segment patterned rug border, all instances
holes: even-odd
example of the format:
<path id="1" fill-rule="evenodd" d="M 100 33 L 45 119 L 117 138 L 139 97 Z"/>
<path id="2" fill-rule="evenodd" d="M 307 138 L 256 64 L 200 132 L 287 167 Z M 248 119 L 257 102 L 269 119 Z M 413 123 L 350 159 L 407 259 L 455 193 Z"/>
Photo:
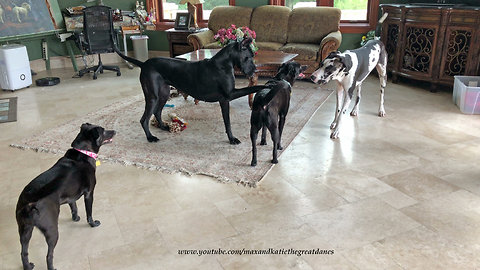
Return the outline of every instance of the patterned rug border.
<path id="1" fill-rule="evenodd" d="M 124 165 L 125 166 L 134 166 L 143 169 L 154 171 L 159 171 L 163 173 L 172 174 L 178 173 L 189 176 L 196 175 L 202 175 L 211 177 L 222 183 L 235 183 L 250 187 L 256 187 L 258 182 L 262 180 L 274 166 L 274 163 L 265 172 L 261 178 L 254 182 L 246 180 L 241 180 L 231 179 L 225 176 L 217 175 L 213 173 L 200 170 L 193 172 L 183 167 L 175 168 L 166 167 L 159 164 L 154 164 L 134 161 L 121 157 L 108 157 L 102 154 L 100 150 L 99 160 L 111 163 Z M 143 99 L 143 94 L 139 94 L 134 96 L 123 98 L 115 102 L 93 111 L 87 114 L 83 117 L 77 117 L 57 126 L 60 127 L 70 125 L 79 121 L 79 118 L 87 118 L 97 115 L 100 110 L 104 110 L 113 109 L 125 103 L 126 101 L 133 102 L 138 99 Z M 67 149 L 63 150 L 46 148 L 41 146 L 29 146 L 28 143 L 24 144 L 13 143 L 9 146 L 24 150 L 32 150 L 41 153 L 50 153 L 56 155 L 63 155 Z M 301 126 L 296 133 L 292 140 L 287 143 L 284 147 L 286 150 L 291 143 L 302 129 L 308 123 L 318 110 L 325 102 L 334 91 L 323 89 L 326 95 L 320 103 L 314 110 L 306 121 Z M 50 132 L 49 130 L 44 130 L 28 138 L 37 137 L 41 137 Z M 280 155 L 284 150 L 278 154 Z"/>
<path id="2" fill-rule="evenodd" d="M 220 176 L 214 174 L 202 172 L 191 172 L 185 168 L 169 169 L 161 166 L 145 163 L 130 161 L 125 159 L 119 158 L 112 158 L 99 154 L 98 160 L 102 161 L 106 161 L 115 164 L 120 164 L 126 166 L 132 166 L 147 170 L 154 171 L 159 171 L 163 173 L 173 174 L 180 173 L 189 176 L 198 175 L 202 175 L 214 178 L 220 182 L 225 183 L 236 183 L 251 187 L 256 187 L 256 182 L 252 183 L 245 181 L 238 181 L 230 179 L 226 177 Z M 23 150 L 31 150 L 38 153 L 49 153 L 58 156 L 63 156 L 66 151 L 62 150 L 53 149 L 49 149 L 42 147 L 33 147 L 24 145 L 14 144 L 10 144 L 10 147 L 12 147 Z M 272 166 L 265 174 L 265 175 L 271 170 Z"/>

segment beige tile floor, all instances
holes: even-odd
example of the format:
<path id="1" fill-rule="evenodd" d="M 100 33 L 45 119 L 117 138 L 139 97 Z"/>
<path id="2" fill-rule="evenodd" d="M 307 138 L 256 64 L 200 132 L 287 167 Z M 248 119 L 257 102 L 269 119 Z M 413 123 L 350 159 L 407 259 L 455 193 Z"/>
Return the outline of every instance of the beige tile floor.
<path id="1" fill-rule="evenodd" d="M 203 176 L 168 175 L 153 171 L 105 163 L 96 171 L 98 181 L 94 206 L 94 217 L 103 223 L 99 228 L 90 228 L 85 221 L 83 202 L 79 204 L 82 221 L 76 224 L 70 220 L 68 207 L 62 206 L 59 225 L 60 237 L 55 253 L 55 265 L 59 270 L 110 269 L 480 269 L 480 233 L 480 116 L 463 115 L 451 102 L 451 92 L 444 91 L 434 94 L 415 83 L 388 84 L 386 95 L 387 118 L 377 118 L 378 80 L 373 76 L 365 81 L 359 118 L 345 117 L 339 140 L 329 140 L 329 127 L 336 101 L 333 94 L 284 152 L 279 162 L 255 189 L 233 184 L 223 184 Z M 19 193 L 28 182 L 55 162 L 59 156 L 10 148 L 9 144 L 100 108 L 122 98 L 139 93 L 138 69 L 130 70 L 122 68 L 123 76 L 118 78 L 108 71 L 95 81 L 88 77 L 72 79 L 73 70 L 54 70 L 50 73 L 41 73 L 36 78 L 49 75 L 62 76 L 62 84 L 49 88 L 33 87 L 15 92 L 0 92 L 0 97 L 18 96 L 18 122 L 0 124 L 0 269 L 21 269 L 20 252 L 14 210 Z M 334 249 L 334 255 L 178 255 L 178 249 L 247 249 Z M 30 259 L 37 265 L 36 269 L 45 269 L 46 245 L 40 231 L 35 231 L 30 245 Z"/>

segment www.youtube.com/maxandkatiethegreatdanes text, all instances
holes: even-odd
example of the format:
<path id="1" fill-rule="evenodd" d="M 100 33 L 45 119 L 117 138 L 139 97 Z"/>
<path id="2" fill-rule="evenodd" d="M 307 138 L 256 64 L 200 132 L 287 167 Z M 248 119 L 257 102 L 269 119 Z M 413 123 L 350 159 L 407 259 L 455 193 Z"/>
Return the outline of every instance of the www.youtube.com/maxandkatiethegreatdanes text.
<path id="1" fill-rule="evenodd" d="M 295 249 L 291 248 L 289 249 L 279 248 L 257 249 L 225 249 L 219 248 L 217 249 L 196 249 L 182 250 L 178 250 L 178 255 L 195 255 L 199 256 L 206 255 L 294 255 L 298 256 L 307 255 L 333 255 L 335 250 L 329 250 L 316 248 L 312 249 Z"/>

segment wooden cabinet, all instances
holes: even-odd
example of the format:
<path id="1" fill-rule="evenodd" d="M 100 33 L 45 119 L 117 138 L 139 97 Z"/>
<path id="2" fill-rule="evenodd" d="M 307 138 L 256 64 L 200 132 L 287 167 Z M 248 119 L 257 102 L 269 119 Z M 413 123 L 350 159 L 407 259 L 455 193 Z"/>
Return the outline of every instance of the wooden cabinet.
<path id="1" fill-rule="evenodd" d="M 439 84 L 453 85 L 454 75 L 480 75 L 479 57 L 480 51 L 480 8 L 461 6 L 438 7 L 426 6 L 385 4 L 381 6 L 383 13 L 388 12 L 389 14 L 383 25 L 381 40 L 385 43 L 388 55 L 388 70 L 392 73 L 394 82 L 401 76 L 431 82 L 433 90 Z"/>
<path id="2" fill-rule="evenodd" d="M 177 30 L 173 28 L 166 30 L 169 46 L 170 57 L 174 57 L 182 54 L 190 52 L 194 50 L 192 46 L 187 42 L 187 36 L 193 33 L 202 32 L 200 31 L 204 31 L 207 29 L 185 30 Z"/>

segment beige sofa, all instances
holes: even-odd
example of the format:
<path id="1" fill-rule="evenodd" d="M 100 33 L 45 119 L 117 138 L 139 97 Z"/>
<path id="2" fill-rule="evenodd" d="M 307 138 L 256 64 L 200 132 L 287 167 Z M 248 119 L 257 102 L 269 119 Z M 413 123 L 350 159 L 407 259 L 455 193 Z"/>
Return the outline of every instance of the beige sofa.
<path id="1" fill-rule="evenodd" d="M 260 50 L 280 50 L 285 52 L 299 54 L 294 60 L 309 67 L 305 73 L 310 74 L 318 67 L 320 62 L 331 52 L 337 50 L 340 45 L 342 38 L 339 26 L 341 12 L 340 9 L 328 7 L 298 8 L 292 10 L 287 7 L 266 5 L 255 8 L 228 6 L 217 7 L 212 10 L 208 24 L 208 31 L 188 35 L 188 41 L 196 50 L 204 48 L 220 48 L 219 44 L 213 38 L 219 29 L 228 27 L 234 23 L 237 27 L 247 26 L 256 32 L 256 43 Z"/>

